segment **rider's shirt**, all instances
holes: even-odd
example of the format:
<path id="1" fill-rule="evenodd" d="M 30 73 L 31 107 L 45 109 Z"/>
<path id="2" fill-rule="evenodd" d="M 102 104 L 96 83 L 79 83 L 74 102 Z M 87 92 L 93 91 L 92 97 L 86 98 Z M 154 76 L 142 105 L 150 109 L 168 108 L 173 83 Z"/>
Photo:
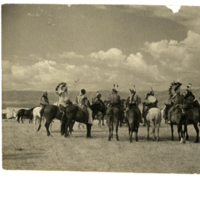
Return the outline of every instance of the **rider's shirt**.
<path id="1" fill-rule="evenodd" d="M 180 93 L 178 93 L 173 97 L 172 97 L 171 101 L 174 105 L 181 104 L 182 104 L 182 99 Z"/>
<path id="2" fill-rule="evenodd" d="M 88 106 L 88 101 L 86 96 L 85 98 L 85 95 L 80 94 L 76 97 L 76 101 L 77 105 L 83 108 Z"/>
<path id="3" fill-rule="evenodd" d="M 117 94 L 110 94 L 109 97 L 109 102 L 112 104 L 120 104 L 121 103 L 120 98 L 121 97 Z"/>
<path id="4" fill-rule="evenodd" d="M 60 105 L 66 106 L 66 102 L 70 99 L 69 98 L 67 90 L 66 92 L 63 92 L 59 94 L 59 104 L 62 104 Z"/>

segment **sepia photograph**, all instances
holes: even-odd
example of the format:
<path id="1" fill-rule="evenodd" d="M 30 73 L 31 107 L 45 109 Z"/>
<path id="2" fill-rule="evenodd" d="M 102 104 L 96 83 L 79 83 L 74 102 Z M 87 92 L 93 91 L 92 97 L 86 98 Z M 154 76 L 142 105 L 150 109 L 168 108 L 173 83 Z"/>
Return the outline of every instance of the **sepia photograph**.
<path id="1" fill-rule="evenodd" d="M 90 172 L 112 172 L 168 174 L 200 174 L 200 147 L 199 140 L 200 118 L 200 6 L 135 5 L 79 4 L 5 4 L 1 6 L 2 16 L 2 152 L 2 166 L 3 170 Z"/>

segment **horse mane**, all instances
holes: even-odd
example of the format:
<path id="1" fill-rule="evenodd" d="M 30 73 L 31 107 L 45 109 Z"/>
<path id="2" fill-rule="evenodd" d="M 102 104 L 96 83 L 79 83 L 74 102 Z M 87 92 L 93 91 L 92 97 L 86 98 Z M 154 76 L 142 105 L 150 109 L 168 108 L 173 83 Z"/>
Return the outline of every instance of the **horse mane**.
<path id="1" fill-rule="evenodd" d="M 175 91 L 183 84 L 178 81 L 177 82 L 173 81 L 175 82 L 172 82 L 169 88 L 169 92 L 170 98 L 174 95 L 172 90 L 176 90 Z"/>

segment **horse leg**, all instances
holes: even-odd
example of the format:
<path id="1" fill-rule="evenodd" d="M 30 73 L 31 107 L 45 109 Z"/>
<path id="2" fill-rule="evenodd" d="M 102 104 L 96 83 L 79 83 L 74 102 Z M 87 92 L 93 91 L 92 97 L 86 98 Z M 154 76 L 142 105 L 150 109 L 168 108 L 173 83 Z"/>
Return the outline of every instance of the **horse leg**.
<path id="1" fill-rule="evenodd" d="M 101 129 L 101 117 L 98 118 L 99 122 L 98 125 Z"/>
<path id="2" fill-rule="evenodd" d="M 153 141 L 155 141 L 155 125 L 153 121 L 152 128 Z"/>
<path id="3" fill-rule="evenodd" d="M 91 133 L 91 129 L 92 125 L 88 123 L 87 123 L 86 127 L 87 125 L 87 138 L 92 138 Z"/>
<path id="4" fill-rule="evenodd" d="M 105 126 L 104 121 L 104 116 L 102 116 L 102 126 Z"/>
<path id="5" fill-rule="evenodd" d="M 132 137 L 133 131 L 131 127 L 130 126 L 129 128 L 129 136 L 131 144 L 132 142 Z M 131 124 L 129 125 L 131 126 Z"/>
<path id="6" fill-rule="evenodd" d="M 156 124 L 156 128 L 157 136 L 156 141 L 159 141 L 159 130 L 160 124 Z"/>
<path id="7" fill-rule="evenodd" d="M 187 131 L 187 126 L 188 125 L 184 124 L 184 131 L 186 135 L 186 140 L 189 140 L 188 129 Z"/>
<path id="8" fill-rule="evenodd" d="M 23 116 L 21 116 L 21 122 L 24 123 L 23 120 Z"/>
<path id="9" fill-rule="evenodd" d="M 197 136 L 196 134 L 196 141 L 195 139 L 194 143 L 198 143 L 199 141 L 199 129 L 197 123 L 193 124 L 193 125 L 196 131 Z"/>
<path id="10" fill-rule="evenodd" d="M 64 121 L 65 125 L 65 133 L 64 137 L 67 138 L 69 136 L 68 129 L 69 128 L 71 123 L 73 123 L 71 122 L 73 121 L 68 119 L 66 123 Z"/>
<path id="11" fill-rule="evenodd" d="M 176 125 L 178 126 L 178 130 L 179 142 L 181 140 L 181 136 L 182 128 L 182 124 L 180 124 Z"/>
<path id="12" fill-rule="evenodd" d="M 75 123 L 75 121 L 72 121 L 70 128 L 71 135 L 74 130 L 73 129 L 73 127 Z"/>
<path id="13" fill-rule="evenodd" d="M 38 117 L 34 116 L 33 121 L 34 127 L 34 131 L 36 131 L 36 118 Z"/>
<path id="14" fill-rule="evenodd" d="M 18 123 L 20 123 L 20 116 L 18 114 L 17 119 Z"/>
<path id="15" fill-rule="evenodd" d="M 135 141 L 138 142 L 138 131 L 137 129 L 134 133 Z"/>
<path id="16" fill-rule="evenodd" d="M 148 122 L 147 124 L 147 134 L 146 138 L 148 141 L 149 137 L 149 133 L 150 127 Z"/>
<path id="17" fill-rule="evenodd" d="M 109 127 L 109 136 L 108 141 L 111 141 L 112 135 L 112 126 L 111 122 L 108 123 Z"/>
<path id="18" fill-rule="evenodd" d="M 118 132 L 119 121 L 118 123 L 117 121 L 116 125 L 115 129 L 116 127 L 116 137 L 117 141 L 119 141 Z"/>
<path id="19" fill-rule="evenodd" d="M 39 125 L 37 131 L 38 133 L 41 127 L 41 124 L 42 118 L 38 118 L 39 120 Z"/>
<path id="20" fill-rule="evenodd" d="M 50 126 L 52 120 L 48 119 L 46 119 L 45 125 L 47 132 L 47 136 L 50 136 L 51 135 L 49 130 L 49 126 Z"/>
<path id="21" fill-rule="evenodd" d="M 171 139 L 173 142 L 174 138 L 174 133 L 173 135 L 174 132 L 173 125 L 174 124 L 170 123 L 171 129 Z"/>
<path id="22" fill-rule="evenodd" d="M 65 133 L 66 128 L 66 124 L 67 120 L 66 117 L 63 117 L 62 121 L 61 122 L 61 135 L 64 135 Z"/>

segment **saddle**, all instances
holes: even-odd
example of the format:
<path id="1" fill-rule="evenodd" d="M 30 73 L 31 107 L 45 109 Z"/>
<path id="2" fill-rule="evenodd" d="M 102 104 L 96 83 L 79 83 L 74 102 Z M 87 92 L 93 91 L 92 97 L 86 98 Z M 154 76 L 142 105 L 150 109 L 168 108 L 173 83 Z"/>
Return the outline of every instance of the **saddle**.
<path id="1" fill-rule="evenodd" d="M 137 105 L 136 103 L 131 103 L 133 104 L 129 104 L 128 107 L 130 109 L 138 106 Z"/>
<path id="2" fill-rule="evenodd" d="M 121 108 L 121 104 L 119 103 L 111 103 L 110 102 L 109 107 L 116 107 L 120 109 Z"/>

